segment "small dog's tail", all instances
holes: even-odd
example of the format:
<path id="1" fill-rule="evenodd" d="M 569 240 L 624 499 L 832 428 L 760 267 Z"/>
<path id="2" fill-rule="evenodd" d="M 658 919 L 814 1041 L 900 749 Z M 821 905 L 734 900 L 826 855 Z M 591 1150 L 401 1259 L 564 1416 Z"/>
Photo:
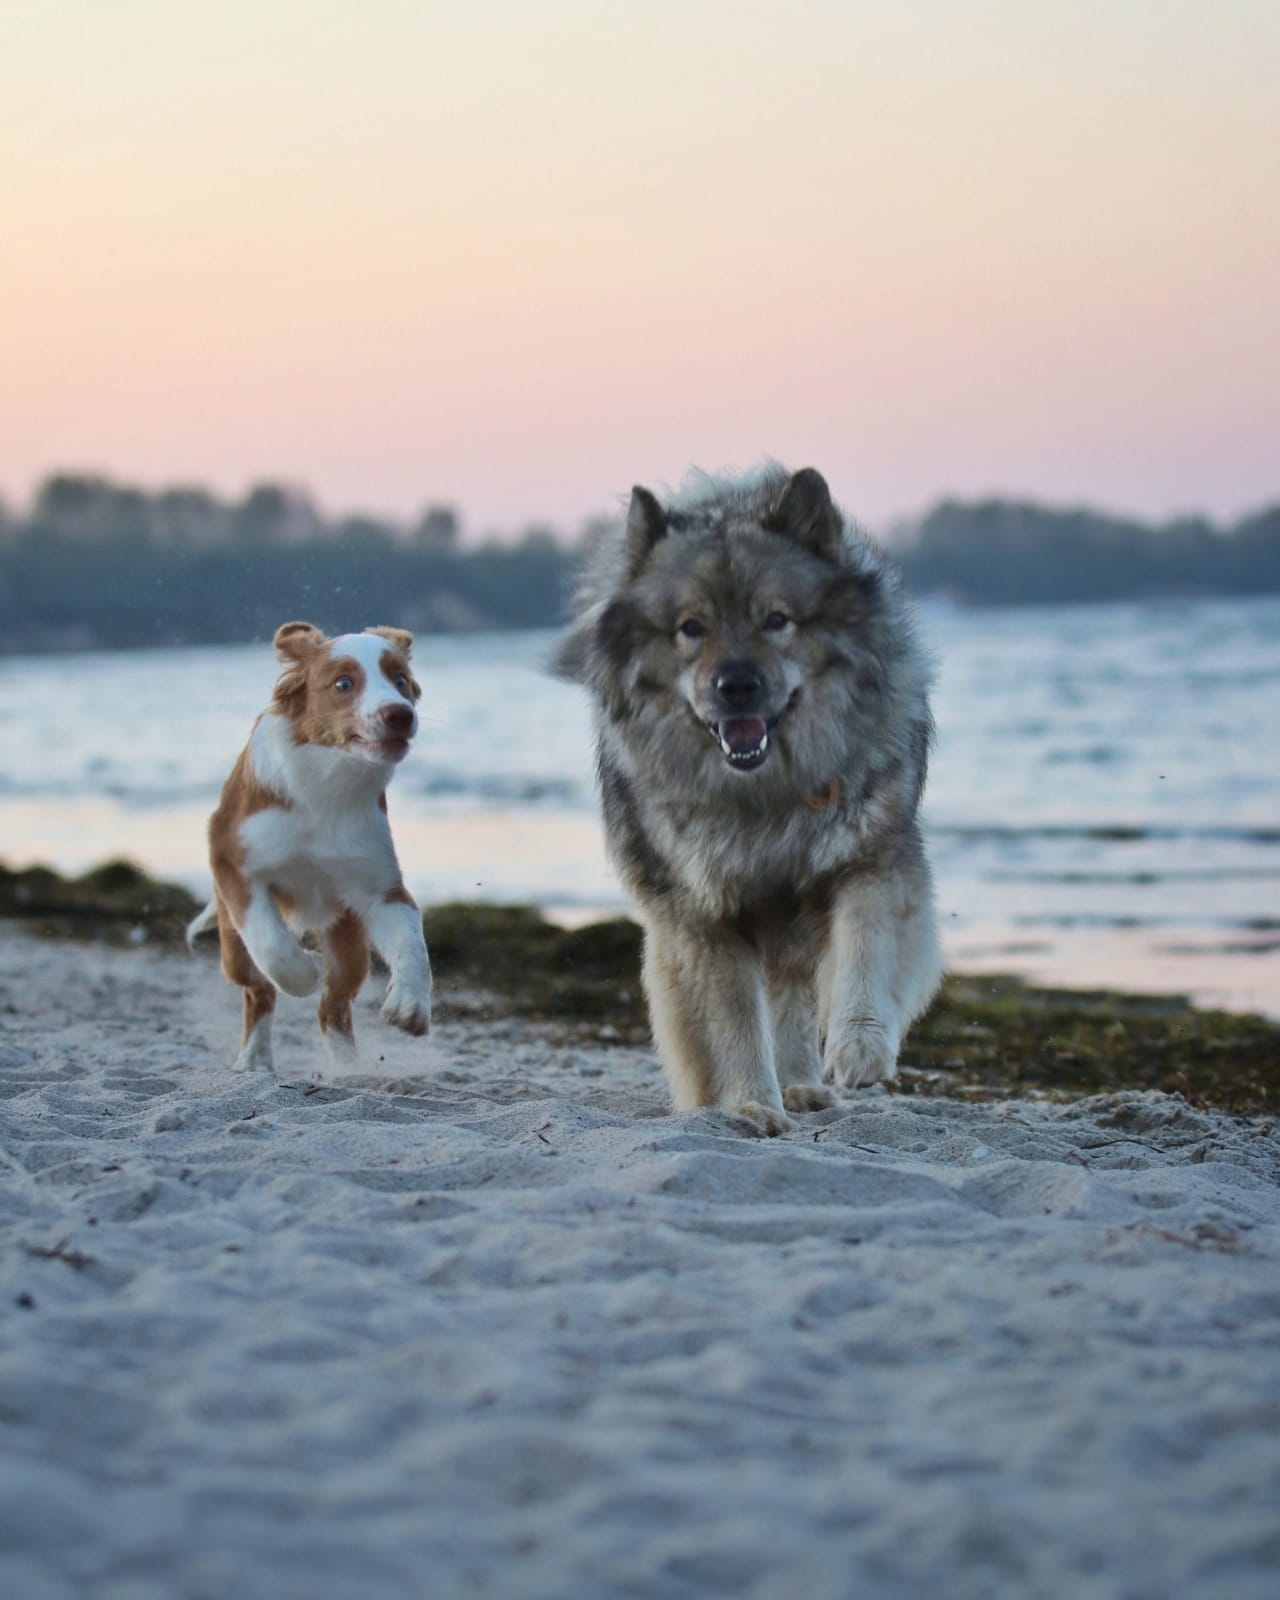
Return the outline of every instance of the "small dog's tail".
<path id="1" fill-rule="evenodd" d="M 216 898 L 210 900 L 203 910 L 191 921 L 186 930 L 186 941 L 189 948 L 194 949 L 195 941 L 198 936 L 217 925 L 217 903 Z"/>

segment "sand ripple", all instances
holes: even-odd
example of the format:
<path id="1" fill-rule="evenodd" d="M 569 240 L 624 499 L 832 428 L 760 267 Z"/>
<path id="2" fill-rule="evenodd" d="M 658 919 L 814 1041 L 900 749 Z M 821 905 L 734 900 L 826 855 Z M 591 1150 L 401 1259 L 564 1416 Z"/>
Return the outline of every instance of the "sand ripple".
<path id="1" fill-rule="evenodd" d="M 1274 1128 L 1203 1113 L 1160 1095 L 1116 1095 L 1060 1109 L 1018 1101 L 989 1107 L 865 1094 L 772 1142 L 714 1112 L 668 1117 L 652 1060 L 642 1052 L 558 1047 L 529 1028 L 446 1026 L 427 1049 L 360 1017 L 373 1077 L 316 1087 L 306 1008 L 285 1014 L 279 1080 L 232 1074 L 235 1000 L 206 961 L 49 945 L 0 935 L 0 1586 L 22 1600 L 454 1596 L 806 1596 L 1273 1596 L 1280 1563 L 1280 1141 Z"/>

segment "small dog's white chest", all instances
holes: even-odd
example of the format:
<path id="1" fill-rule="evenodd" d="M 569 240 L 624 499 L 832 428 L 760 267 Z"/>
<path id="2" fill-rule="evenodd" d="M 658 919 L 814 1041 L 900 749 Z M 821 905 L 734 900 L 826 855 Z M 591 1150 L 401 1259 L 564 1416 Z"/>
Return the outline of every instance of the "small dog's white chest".
<path id="1" fill-rule="evenodd" d="M 246 819 L 241 828 L 246 874 L 278 891 L 292 904 L 286 919 L 298 929 L 323 930 L 344 909 L 361 910 L 382 897 L 398 880 L 389 830 L 381 813 L 363 817 L 317 815 L 273 806 Z"/>

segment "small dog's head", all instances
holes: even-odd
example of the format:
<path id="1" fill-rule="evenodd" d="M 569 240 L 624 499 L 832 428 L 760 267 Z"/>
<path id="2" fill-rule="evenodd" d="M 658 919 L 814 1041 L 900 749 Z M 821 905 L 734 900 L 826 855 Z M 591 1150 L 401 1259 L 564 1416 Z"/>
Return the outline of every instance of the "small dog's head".
<path id="1" fill-rule="evenodd" d="M 407 754 L 419 724 L 415 704 L 422 692 L 409 667 L 413 635 L 402 629 L 378 627 L 329 639 L 310 622 L 287 622 L 276 631 L 274 643 L 278 658 L 288 667 L 275 686 L 272 709 L 289 720 L 295 743 L 326 746 L 370 762 L 396 764 Z"/>
<path id="2" fill-rule="evenodd" d="M 810 468 L 792 475 L 773 469 L 729 486 L 710 479 L 664 508 L 646 488 L 633 491 L 625 532 L 558 660 L 561 673 L 587 683 L 626 742 L 646 745 L 658 771 L 688 774 L 690 784 L 721 781 L 717 775 L 769 773 L 768 783 L 821 784 L 843 768 L 855 701 L 867 712 L 877 707 L 876 615 L 881 605 L 881 567 L 864 541 L 849 531 L 821 475 Z"/>

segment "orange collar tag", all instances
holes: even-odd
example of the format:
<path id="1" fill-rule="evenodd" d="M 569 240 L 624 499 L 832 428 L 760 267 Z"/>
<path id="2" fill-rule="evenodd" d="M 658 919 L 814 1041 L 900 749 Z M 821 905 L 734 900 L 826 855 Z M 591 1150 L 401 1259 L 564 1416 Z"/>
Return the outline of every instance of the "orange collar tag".
<path id="1" fill-rule="evenodd" d="M 809 798 L 805 802 L 806 807 L 814 811 L 824 811 L 836 804 L 841 794 L 841 785 L 839 779 L 833 778 L 825 790 Z"/>

